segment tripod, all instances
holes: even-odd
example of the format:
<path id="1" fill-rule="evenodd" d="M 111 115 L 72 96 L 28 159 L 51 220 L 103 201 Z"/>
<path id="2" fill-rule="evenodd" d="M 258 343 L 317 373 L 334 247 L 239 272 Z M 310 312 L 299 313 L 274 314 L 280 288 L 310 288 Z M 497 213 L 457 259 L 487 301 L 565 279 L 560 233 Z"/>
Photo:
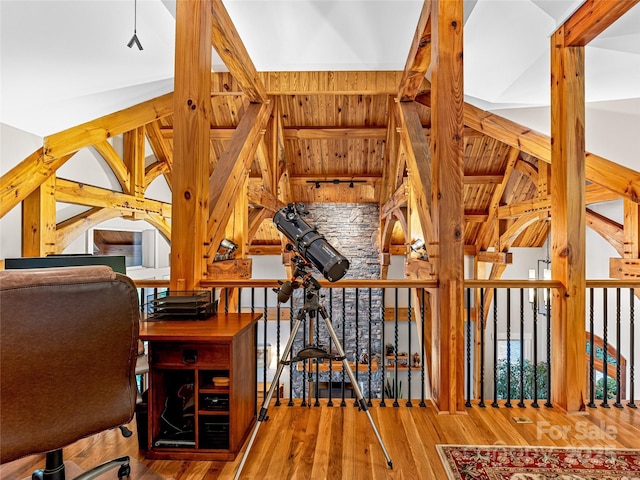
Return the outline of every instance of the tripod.
<path id="1" fill-rule="evenodd" d="M 312 358 L 325 358 L 343 361 L 343 369 L 347 372 L 357 399 L 359 409 L 365 412 L 382 450 L 389 467 L 393 468 L 392 461 L 367 407 L 367 404 L 362 394 L 355 376 L 351 369 L 341 344 L 324 307 L 319 301 L 319 291 L 321 287 L 318 281 L 307 274 L 301 284 L 295 282 L 290 288 L 297 288 L 301 286 L 305 288 L 305 303 L 298 313 L 277 369 L 276 373 L 260 410 L 258 417 L 235 475 L 234 480 L 238 480 L 261 423 L 268 420 L 267 411 L 285 365 Z M 338 354 L 332 355 L 317 347 L 308 347 L 303 349 L 293 358 L 286 360 L 291 352 L 296 334 L 303 320 L 308 316 L 315 319 L 319 312 L 334 343 Z"/>

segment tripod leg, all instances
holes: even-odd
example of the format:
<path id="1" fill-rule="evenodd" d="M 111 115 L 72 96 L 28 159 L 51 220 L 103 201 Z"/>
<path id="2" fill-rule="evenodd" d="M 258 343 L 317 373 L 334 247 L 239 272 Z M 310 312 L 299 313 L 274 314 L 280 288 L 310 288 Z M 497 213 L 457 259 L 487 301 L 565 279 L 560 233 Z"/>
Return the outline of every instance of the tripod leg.
<path id="1" fill-rule="evenodd" d="M 329 319 L 324 315 L 322 315 L 330 335 L 335 345 L 338 352 L 339 356 L 343 358 L 342 362 L 351 382 L 358 401 L 360 410 L 364 411 L 366 414 L 377 439 L 380 445 L 386 460 L 389 467 L 393 468 L 392 461 L 385 447 L 384 443 L 368 410 L 367 404 L 362 394 L 358 384 L 357 379 L 352 371 L 343 349 L 335 331 Z"/>
<path id="2" fill-rule="evenodd" d="M 287 343 L 284 350 L 275 375 L 270 388 L 264 400 L 255 425 L 250 436 L 247 446 L 244 452 L 233 480 L 238 480 L 249 452 L 255 439 L 259 428 L 262 422 L 268 420 L 267 412 L 270 402 L 279 382 L 279 380 L 285 365 L 284 361 L 287 359 L 292 349 L 296 334 L 301 324 L 301 318 L 297 318 L 294 323 Z"/>

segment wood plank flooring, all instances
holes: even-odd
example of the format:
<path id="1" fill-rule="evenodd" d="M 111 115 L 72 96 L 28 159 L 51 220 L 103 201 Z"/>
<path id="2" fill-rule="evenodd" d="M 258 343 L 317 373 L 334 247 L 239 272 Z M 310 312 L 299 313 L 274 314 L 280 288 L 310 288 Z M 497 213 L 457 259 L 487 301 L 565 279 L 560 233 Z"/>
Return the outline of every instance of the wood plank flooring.
<path id="1" fill-rule="evenodd" d="M 242 479 L 279 480 L 287 479 L 348 480 L 394 479 L 411 480 L 447 479 L 436 450 L 436 444 L 527 445 L 640 448 L 640 412 L 631 408 L 589 409 L 583 414 L 567 415 L 554 408 L 469 408 L 465 415 L 440 415 L 433 406 L 406 408 L 403 402 L 399 408 L 374 406 L 369 410 L 393 462 L 393 469 L 389 469 L 379 444 L 366 415 L 351 405 L 347 407 L 286 407 L 269 407 L 270 420 L 262 424 L 243 470 Z M 118 455 L 129 454 L 165 478 L 179 480 L 213 480 L 233 478 L 241 456 L 232 462 L 176 461 L 148 461 L 138 452 L 136 437 L 123 438 L 117 429 L 93 436 L 75 443 L 65 450 L 65 459 L 73 461 L 82 467 L 88 467 Z M 31 471 L 44 465 L 44 456 L 36 455 L 0 466 L 0 478 L 4 480 L 20 479 L 29 476 Z M 532 423 L 516 423 L 513 417 L 527 417 Z M 128 426 L 135 431 L 135 421 Z"/>

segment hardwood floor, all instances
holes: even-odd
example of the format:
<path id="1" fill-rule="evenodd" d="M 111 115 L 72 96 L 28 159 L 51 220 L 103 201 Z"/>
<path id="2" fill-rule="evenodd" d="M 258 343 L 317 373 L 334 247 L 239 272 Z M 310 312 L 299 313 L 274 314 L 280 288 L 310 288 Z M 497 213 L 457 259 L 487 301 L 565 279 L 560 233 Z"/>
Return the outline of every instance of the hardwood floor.
<path id="1" fill-rule="evenodd" d="M 556 409 L 470 407 L 465 415 L 439 415 L 433 406 L 406 408 L 403 400 L 400 407 L 374 407 L 369 410 L 393 462 L 393 469 L 389 469 L 379 444 L 365 414 L 352 406 L 344 407 L 271 407 L 268 412 L 271 419 L 260 426 L 256 440 L 248 456 L 241 478 L 266 480 L 299 479 L 364 479 L 447 479 L 436 449 L 436 444 L 482 444 L 567 446 L 598 448 L 607 447 L 640 448 L 640 412 L 629 408 L 589 409 L 583 414 L 567 415 Z M 73 461 L 84 468 L 119 455 L 129 454 L 163 477 L 178 480 L 212 480 L 233 478 L 240 456 L 234 462 L 168 461 L 148 461 L 138 452 L 136 437 L 123 438 L 117 429 L 81 440 L 65 449 L 65 459 Z M 0 479 L 19 479 L 29 476 L 32 470 L 44 464 L 42 455 L 25 458 L 0 467 Z M 517 423 L 513 417 L 526 417 L 532 423 Z M 135 431 L 135 421 L 129 427 Z"/>

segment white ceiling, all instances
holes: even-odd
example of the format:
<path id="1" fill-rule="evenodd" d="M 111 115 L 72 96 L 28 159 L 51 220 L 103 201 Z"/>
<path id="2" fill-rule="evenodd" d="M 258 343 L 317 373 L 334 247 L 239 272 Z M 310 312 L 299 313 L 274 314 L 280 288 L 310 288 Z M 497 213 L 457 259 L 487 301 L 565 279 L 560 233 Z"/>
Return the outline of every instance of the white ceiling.
<path id="1" fill-rule="evenodd" d="M 175 20 L 175 0 L 137 0 L 137 34 L 145 50 L 127 47 L 134 29 L 134 0 L 0 0 L 0 122 L 34 134 L 44 136 L 171 91 L 173 86 Z M 422 0 L 225 0 L 225 5 L 258 71 L 335 70 L 403 70 L 422 5 Z M 465 93 L 469 101 L 489 110 L 548 105 L 550 77 L 549 45 L 551 33 L 581 4 L 583 0 L 465 0 Z M 590 44 L 586 53 L 586 95 L 589 102 L 609 102 L 614 109 L 629 99 L 637 107 L 640 96 L 640 7 L 639 3 L 612 27 Z M 213 70 L 227 70 L 214 50 Z"/>

